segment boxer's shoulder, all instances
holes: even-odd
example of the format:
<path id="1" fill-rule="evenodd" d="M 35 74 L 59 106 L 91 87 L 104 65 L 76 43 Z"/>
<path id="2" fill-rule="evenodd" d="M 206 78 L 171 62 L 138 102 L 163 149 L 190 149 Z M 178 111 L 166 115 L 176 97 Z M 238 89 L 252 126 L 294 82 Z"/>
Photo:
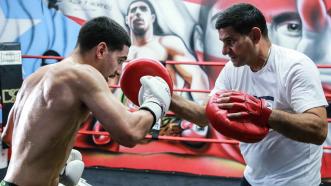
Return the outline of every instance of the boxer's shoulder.
<path id="1" fill-rule="evenodd" d="M 87 86 L 91 84 L 94 84 L 98 82 L 105 82 L 105 79 L 99 71 L 90 65 L 86 64 L 76 64 L 74 65 L 63 65 L 62 67 L 56 68 L 50 71 L 50 77 L 48 77 L 52 79 L 56 82 L 57 81 L 62 84 L 68 84 L 75 87 L 76 86 Z"/>

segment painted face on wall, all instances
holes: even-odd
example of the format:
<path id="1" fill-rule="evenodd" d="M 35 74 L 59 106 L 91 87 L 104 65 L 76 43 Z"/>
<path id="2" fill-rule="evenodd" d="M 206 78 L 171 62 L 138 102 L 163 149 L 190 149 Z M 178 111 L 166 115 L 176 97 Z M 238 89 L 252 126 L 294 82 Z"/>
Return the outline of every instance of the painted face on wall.
<path id="1" fill-rule="evenodd" d="M 141 1 L 140 3 L 139 1 L 132 4 L 131 4 L 128 10 L 128 14 L 126 18 L 127 24 L 131 30 L 132 30 L 135 35 L 143 35 L 148 29 L 152 28 L 153 23 L 155 20 L 155 15 L 153 14 L 152 13 L 149 7 L 146 3 Z"/>

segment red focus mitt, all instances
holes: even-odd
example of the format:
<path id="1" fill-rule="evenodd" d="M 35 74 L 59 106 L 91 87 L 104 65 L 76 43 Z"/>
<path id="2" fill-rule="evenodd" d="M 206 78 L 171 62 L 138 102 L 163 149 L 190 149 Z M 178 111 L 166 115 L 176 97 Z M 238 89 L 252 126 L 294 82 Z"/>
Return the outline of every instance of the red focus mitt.
<path id="1" fill-rule="evenodd" d="M 269 130 L 268 121 L 272 110 L 268 108 L 265 99 L 259 99 L 247 94 L 242 92 L 232 91 L 220 91 L 211 97 L 207 105 L 206 110 L 206 114 L 209 121 L 216 130 L 222 134 L 226 136 L 243 142 L 252 143 L 257 142 L 261 140 L 267 135 Z M 227 115 L 231 113 L 240 113 L 240 116 L 235 118 L 231 119 Z M 229 103 L 231 104 L 231 106 L 223 106 L 219 104 L 225 105 Z M 226 96 L 222 95 L 226 94 Z"/>
<path id="2" fill-rule="evenodd" d="M 172 80 L 169 73 L 165 67 L 159 61 L 151 59 L 145 58 L 139 58 L 131 61 L 124 67 L 120 81 L 120 86 L 123 92 L 128 98 L 131 101 L 135 104 L 139 106 L 138 97 L 139 91 L 141 86 L 140 79 L 143 76 L 156 76 L 160 77 L 165 80 L 169 87 L 172 96 L 173 86 Z"/>

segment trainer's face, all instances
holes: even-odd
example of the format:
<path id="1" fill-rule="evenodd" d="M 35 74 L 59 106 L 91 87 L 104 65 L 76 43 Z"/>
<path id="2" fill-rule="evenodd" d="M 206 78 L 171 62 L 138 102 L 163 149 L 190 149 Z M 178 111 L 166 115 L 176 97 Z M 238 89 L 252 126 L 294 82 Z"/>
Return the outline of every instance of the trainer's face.
<path id="1" fill-rule="evenodd" d="M 237 32 L 231 27 L 226 27 L 218 30 L 219 36 L 220 41 L 223 43 L 222 50 L 222 54 L 225 56 L 229 56 L 231 60 L 236 67 L 242 66 L 248 64 L 251 59 L 251 56 L 254 52 L 254 46 L 252 41 L 248 35 L 243 35 Z"/>
<path id="2" fill-rule="evenodd" d="M 105 77 L 109 78 L 108 77 L 112 78 L 118 75 L 118 76 L 120 75 L 122 70 L 122 66 L 123 62 L 127 60 L 128 50 L 129 52 L 129 47 L 125 45 L 124 46 L 122 50 L 109 51 L 108 61 L 107 66 L 107 76 Z"/>
<path id="3" fill-rule="evenodd" d="M 129 8 L 128 13 L 126 20 L 128 25 L 132 31 L 135 35 L 142 35 L 149 29 L 150 29 L 155 19 L 155 15 L 151 13 L 151 11 L 149 7 L 146 3 L 137 1 L 139 2 L 137 2 L 133 3 Z"/>

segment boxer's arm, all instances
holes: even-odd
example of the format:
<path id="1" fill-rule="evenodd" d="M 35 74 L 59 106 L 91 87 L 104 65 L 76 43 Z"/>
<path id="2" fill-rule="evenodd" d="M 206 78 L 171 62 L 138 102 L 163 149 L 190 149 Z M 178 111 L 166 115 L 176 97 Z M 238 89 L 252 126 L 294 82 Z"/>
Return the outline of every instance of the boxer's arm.
<path id="1" fill-rule="evenodd" d="M 307 143 L 311 143 L 319 145 L 323 143 L 326 138 L 327 134 L 327 117 L 326 110 L 324 106 L 320 107 L 313 108 L 308 110 L 303 113 L 297 114 L 289 113 L 284 111 L 278 110 L 273 110 L 270 116 L 269 121 L 269 126 L 280 133 L 289 138 L 299 141 Z"/>
<path id="2" fill-rule="evenodd" d="M 201 106 L 197 104 L 192 101 L 186 99 L 178 95 L 174 94 L 173 94 L 170 106 L 170 110 L 172 111 L 178 116 L 182 118 L 198 125 L 202 127 L 208 125 L 208 121 L 205 112 L 205 105 Z"/>
<path id="3" fill-rule="evenodd" d="M 132 147 L 145 137 L 152 125 L 154 120 L 153 116 L 149 111 L 143 110 L 131 113 L 127 109 L 111 92 L 108 87 L 107 83 L 103 77 L 99 73 L 94 70 L 90 70 L 82 73 L 80 79 L 82 83 L 77 83 L 77 93 L 80 97 L 83 103 L 91 110 L 93 114 L 100 122 L 103 126 L 111 135 L 113 139 L 122 145 Z"/>

